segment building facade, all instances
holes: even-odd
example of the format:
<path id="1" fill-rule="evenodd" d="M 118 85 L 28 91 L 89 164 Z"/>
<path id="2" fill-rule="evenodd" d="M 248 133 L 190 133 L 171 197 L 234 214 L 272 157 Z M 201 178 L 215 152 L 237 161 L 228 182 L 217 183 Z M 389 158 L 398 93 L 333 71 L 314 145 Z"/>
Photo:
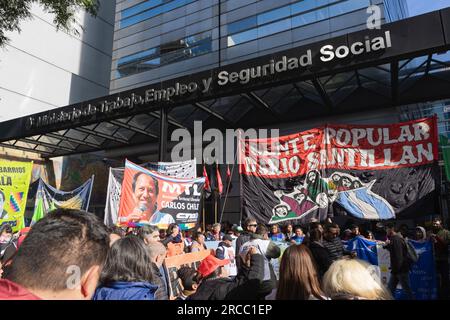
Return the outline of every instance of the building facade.
<path id="1" fill-rule="evenodd" d="M 78 12 L 75 17 L 79 23 L 79 35 L 69 34 L 61 30 L 57 31 L 51 14 L 44 12 L 40 6 L 34 4 L 32 8 L 32 19 L 21 22 L 21 32 L 9 33 L 10 42 L 0 52 L 0 118 L 0 122 L 26 115 L 47 110 L 109 94 L 109 81 L 108 77 L 111 63 L 115 2 L 102 0 L 100 6 L 97 19 L 84 12 Z"/>
<path id="2" fill-rule="evenodd" d="M 11 39 L 0 51 L 0 123 L 23 116 L 53 109 L 109 94 L 109 77 L 111 64 L 114 23 L 115 1 L 101 0 L 98 14 L 95 18 L 84 12 L 77 12 L 75 17 L 79 24 L 76 28 L 80 34 L 57 31 L 51 14 L 46 12 L 36 4 L 31 7 L 32 19 L 20 22 L 21 32 L 11 32 L 6 35 Z M 24 161 L 34 160 L 32 182 L 40 177 L 58 188 L 62 185 L 67 190 L 72 188 L 64 172 L 71 172 L 64 163 L 68 159 L 58 158 L 51 161 L 44 159 L 34 152 L 27 152 L 25 148 L 33 148 L 33 144 L 21 142 L 15 147 L 0 146 L 0 157 L 4 159 Z M 26 216 L 30 218 L 33 212 L 34 202 L 30 195 Z M 54 139 L 45 137 L 45 144 L 50 145 L 56 143 Z"/>
<path id="3" fill-rule="evenodd" d="M 110 95 L 61 108 L 57 112 L 48 112 L 21 118 L 3 125 L 2 142 L 27 150 L 31 148 L 48 158 L 65 156 L 65 163 L 61 165 L 67 177 L 60 180 L 74 182 L 67 185 L 67 189 L 77 186 L 92 174 L 93 162 L 97 173 L 111 166 L 120 166 L 125 158 L 137 163 L 172 160 L 168 156 L 173 143 L 169 141 L 172 133 L 179 128 L 194 131 L 194 121 L 202 120 L 203 129 L 248 128 L 277 128 L 282 136 L 330 123 L 353 124 L 388 124 L 415 119 L 434 114 L 438 114 L 440 134 L 449 137 L 448 102 L 450 31 L 450 10 L 446 9 L 408 19 L 408 0 L 361 1 L 357 0 L 251 1 L 130 0 L 116 2 L 112 62 L 110 70 Z M 218 200 L 219 206 L 210 201 L 206 216 L 217 216 L 237 224 L 240 219 L 239 175 L 237 168 L 231 167 L 233 187 L 228 195 Z M 298 60 L 309 51 L 313 51 L 308 68 L 296 67 L 285 72 L 274 72 L 246 80 L 237 78 L 256 70 L 273 65 L 287 58 Z M 356 42 L 359 52 L 330 62 L 320 60 L 320 49 L 327 45 L 350 48 Z M 95 206 L 100 215 L 104 205 L 107 173 L 96 175 Z M 393 46 L 369 50 L 363 43 L 379 38 Z M 373 24 L 372 16 L 378 7 L 382 30 L 368 28 L 368 21 Z M 181 85 L 192 84 L 194 89 L 189 94 L 177 92 Z M 218 76 L 225 72 L 229 83 L 221 85 Z M 205 79 L 210 79 L 210 90 L 201 90 Z M 210 173 L 213 177 L 215 169 L 209 166 Z M 200 163 L 197 172 L 203 172 Z M 49 136 L 54 144 L 48 145 Z M 222 165 L 222 178 L 226 174 Z"/>
<path id="4" fill-rule="evenodd" d="M 139 0 L 123 1 L 117 0 L 111 79 L 111 93 L 118 92 L 202 70 L 206 70 L 216 67 L 252 58 L 364 29 L 369 16 L 366 9 L 372 5 L 378 5 L 381 24 L 406 18 L 408 14 L 406 0 L 282 0 L 278 1 L 264 0 L 175 0 L 169 1 Z"/>

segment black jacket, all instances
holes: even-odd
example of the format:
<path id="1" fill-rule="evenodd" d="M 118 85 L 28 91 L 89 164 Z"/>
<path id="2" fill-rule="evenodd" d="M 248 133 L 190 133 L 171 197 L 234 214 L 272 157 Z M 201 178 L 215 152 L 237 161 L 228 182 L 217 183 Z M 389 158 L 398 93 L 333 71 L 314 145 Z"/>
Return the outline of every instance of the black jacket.
<path id="1" fill-rule="evenodd" d="M 235 254 L 236 258 L 236 264 L 238 269 L 239 269 L 242 263 L 239 253 L 241 247 L 244 243 L 249 241 L 251 238 L 251 233 L 244 231 L 236 240 L 236 247 L 235 245 L 236 250 Z"/>
<path id="2" fill-rule="evenodd" d="M 406 241 L 401 235 L 397 234 L 389 238 L 390 242 L 385 248 L 389 250 L 390 254 L 391 266 L 391 274 L 399 274 L 408 273 L 410 269 L 411 265 L 408 259 L 407 254 L 407 246 Z"/>
<path id="3" fill-rule="evenodd" d="M 319 243 L 315 241 L 309 244 L 309 248 L 318 268 L 319 277 L 322 278 L 325 273 L 333 262 L 330 257 L 329 251 L 320 243 Z"/>
<path id="4" fill-rule="evenodd" d="M 189 300 L 257 300 L 261 299 L 265 296 L 265 292 L 262 292 L 262 280 L 264 276 L 264 259 L 262 255 L 258 254 L 254 254 L 251 258 L 251 264 L 250 268 L 246 274 L 242 274 L 234 278 L 223 278 L 207 279 L 203 280 L 198 288 L 196 293 L 186 298 Z"/>
<path id="5" fill-rule="evenodd" d="M 154 262 L 151 266 L 152 268 L 153 279 L 152 284 L 158 286 L 157 290 L 155 292 L 155 300 L 168 300 L 169 298 L 166 286 L 164 277 L 161 273 L 158 267 Z"/>
<path id="6" fill-rule="evenodd" d="M 268 280 L 262 281 L 260 291 L 262 296 L 264 297 L 272 292 L 273 289 L 277 287 L 277 279 L 272 265 L 270 262 L 271 259 L 277 259 L 281 256 L 281 251 L 279 247 L 272 241 L 270 241 L 265 253 L 265 257 L 263 260 L 263 270 L 264 268 L 264 264 L 268 264 L 270 275 L 270 279 Z M 243 263 L 238 268 L 238 276 L 247 274 L 249 272 L 249 268 Z M 264 239 L 263 236 L 257 234 L 249 234 L 249 241 L 253 239 Z M 239 259 L 236 260 L 242 260 L 239 254 Z M 263 275 L 262 279 L 264 279 L 264 271 Z"/>

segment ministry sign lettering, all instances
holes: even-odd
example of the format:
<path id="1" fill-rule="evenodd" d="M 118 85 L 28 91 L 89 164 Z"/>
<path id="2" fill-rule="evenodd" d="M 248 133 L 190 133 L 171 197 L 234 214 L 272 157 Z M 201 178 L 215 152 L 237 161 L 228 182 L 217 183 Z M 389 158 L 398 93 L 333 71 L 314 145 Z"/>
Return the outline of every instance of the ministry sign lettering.
<path id="1" fill-rule="evenodd" d="M 200 95 L 205 95 L 212 91 L 218 90 L 234 83 L 244 85 L 275 77 L 282 73 L 298 71 L 300 73 L 312 68 L 316 65 L 322 65 L 349 58 L 356 58 L 361 55 L 385 50 L 392 47 L 391 31 L 387 30 L 382 34 L 378 33 L 376 37 L 365 36 L 364 40 L 338 46 L 327 43 L 319 48 L 307 49 L 295 56 L 283 55 L 277 59 L 273 58 L 264 63 L 248 66 L 244 63 L 245 67 L 237 71 L 219 70 L 209 77 L 183 82 L 179 81 L 167 86 L 153 87 L 139 92 L 132 92 L 118 96 L 111 100 L 106 100 L 56 111 L 52 111 L 28 117 L 26 123 L 26 131 L 60 124 L 73 123 L 90 119 L 101 115 L 106 116 L 115 112 L 135 109 L 141 107 L 155 106 L 195 94 Z"/>

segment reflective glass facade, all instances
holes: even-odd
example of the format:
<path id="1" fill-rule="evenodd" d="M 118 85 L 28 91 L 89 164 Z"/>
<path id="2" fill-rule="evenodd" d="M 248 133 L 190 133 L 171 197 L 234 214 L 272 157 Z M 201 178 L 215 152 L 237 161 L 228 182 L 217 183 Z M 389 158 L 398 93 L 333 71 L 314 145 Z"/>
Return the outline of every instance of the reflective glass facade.
<path id="1" fill-rule="evenodd" d="M 333 0 L 305 0 L 258 14 L 232 23 L 227 26 L 228 30 L 227 46 L 229 47 L 252 40 L 295 28 L 301 27 L 310 24 L 355 11 L 365 8 L 371 5 L 370 0 L 349 0 L 345 1 Z M 238 32 L 245 29 L 247 31 Z"/>
<path id="2" fill-rule="evenodd" d="M 149 0 L 144 2 L 125 10 L 121 11 L 122 18 L 120 21 L 120 28 L 124 28 L 138 23 L 180 7 L 195 1 L 196 0 L 175 0 L 171 1 L 157 0 Z"/>
<path id="3" fill-rule="evenodd" d="M 133 88 L 163 80 L 244 60 L 301 45 L 341 35 L 365 28 L 368 17 L 367 8 L 371 5 L 378 5 L 381 10 L 381 23 L 402 19 L 408 16 L 405 0 L 240 0 L 117 0 L 114 45 L 111 79 L 111 93 Z"/>
<path id="4" fill-rule="evenodd" d="M 174 41 L 130 55 L 122 57 L 118 60 L 118 64 L 116 78 L 119 78 L 157 68 L 164 65 L 180 61 L 211 52 L 211 32 L 209 31 L 204 33 L 190 36 L 185 38 Z"/>

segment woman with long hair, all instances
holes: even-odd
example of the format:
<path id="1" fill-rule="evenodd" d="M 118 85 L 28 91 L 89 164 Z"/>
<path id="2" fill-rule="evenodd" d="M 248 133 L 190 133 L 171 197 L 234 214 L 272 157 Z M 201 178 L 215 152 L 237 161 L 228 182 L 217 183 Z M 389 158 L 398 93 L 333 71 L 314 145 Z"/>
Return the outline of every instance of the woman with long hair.
<path id="1" fill-rule="evenodd" d="M 292 245 L 286 249 L 281 260 L 279 272 L 280 276 L 276 296 L 276 300 L 327 300 L 320 287 L 317 270 L 312 258 L 310 250 L 305 245 L 301 244 L 302 245 Z"/>
<path id="2" fill-rule="evenodd" d="M 107 258 L 100 277 L 100 284 L 94 295 L 93 300 L 155 300 L 155 293 L 158 287 L 151 283 L 153 280 L 153 276 L 151 268 L 151 259 L 145 244 L 143 240 L 135 236 L 130 236 L 115 241 L 108 253 Z"/>

